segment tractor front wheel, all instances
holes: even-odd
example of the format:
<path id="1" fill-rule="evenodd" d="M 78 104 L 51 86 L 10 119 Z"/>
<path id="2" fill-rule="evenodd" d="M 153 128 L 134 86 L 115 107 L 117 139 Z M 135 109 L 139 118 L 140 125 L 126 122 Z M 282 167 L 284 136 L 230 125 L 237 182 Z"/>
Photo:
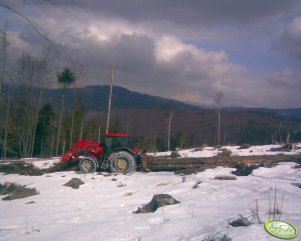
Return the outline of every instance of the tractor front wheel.
<path id="1" fill-rule="evenodd" d="M 81 172 L 86 173 L 91 173 L 95 172 L 97 167 L 97 163 L 94 159 L 89 157 L 84 157 L 86 158 L 81 159 L 79 163 L 79 168 Z"/>
<path id="2" fill-rule="evenodd" d="M 120 151 L 110 155 L 109 160 L 110 164 L 110 168 L 112 172 L 122 173 L 126 173 L 133 172 L 136 170 L 136 162 L 134 157 L 131 153 L 124 151 Z"/>

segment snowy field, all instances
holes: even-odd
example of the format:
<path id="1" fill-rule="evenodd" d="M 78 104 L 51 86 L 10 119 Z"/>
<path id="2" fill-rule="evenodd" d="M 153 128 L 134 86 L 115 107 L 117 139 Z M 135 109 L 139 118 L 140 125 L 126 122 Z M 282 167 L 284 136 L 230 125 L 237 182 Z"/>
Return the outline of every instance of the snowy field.
<path id="1" fill-rule="evenodd" d="M 231 172 L 233 168 L 218 167 L 195 174 L 184 176 L 168 172 L 135 173 L 126 175 L 110 175 L 103 173 L 89 174 L 85 175 L 74 172 L 59 172 L 37 176 L 24 176 L 13 174 L 5 175 L 0 173 L 0 183 L 13 182 L 37 189 L 41 194 L 25 198 L 8 201 L 0 200 L 0 240 L 13 241 L 17 240 L 58 241 L 66 240 L 75 241 L 114 240 L 118 241 L 171 240 L 186 241 L 223 240 L 242 241 L 272 241 L 278 239 L 269 235 L 265 230 L 263 224 L 259 223 L 256 217 L 250 218 L 256 209 L 256 201 L 258 205 L 258 215 L 261 221 L 265 223 L 269 218 L 269 200 L 273 201 L 275 186 L 277 190 L 277 205 L 281 212 L 281 219 L 294 224 L 301 232 L 301 168 L 296 168 L 296 163 L 286 162 L 271 168 L 261 167 L 253 171 L 252 175 L 241 177 L 235 177 Z M 132 213 L 149 202 L 155 194 L 169 194 L 182 203 L 161 207 L 152 213 L 137 214 Z M 240 214 L 254 224 L 246 227 L 232 227 L 229 223 L 234 220 L 240 218 Z M 39 160 L 26 160 L 41 168 L 45 168 L 59 159 Z M 77 189 L 62 186 L 73 178 L 79 178 L 85 183 Z M 253 155 L 262 155 L 268 152 L 270 147 L 253 147 Z M 196 151 L 181 151 L 181 156 L 196 157 Z M 215 155 L 209 152 L 217 152 L 209 147 L 197 156 Z M 219 180 L 215 177 L 225 177 L 232 180 Z M 300 234 L 293 240 L 301 240 Z M 239 149 L 231 147 L 234 153 Z M 299 149 L 294 153 L 300 153 Z M 251 151 L 247 149 L 242 152 Z"/>
<path id="2" fill-rule="evenodd" d="M 297 154 L 301 154 L 301 143 L 297 143 L 293 145 L 294 150 L 290 151 L 271 151 L 271 149 L 276 149 L 281 147 L 281 145 L 270 145 L 252 146 L 248 147 L 250 148 L 241 149 L 240 146 L 224 146 L 221 148 L 212 147 L 208 147 L 200 148 L 202 150 L 199 150 L 195 148 L 194 149 L 182 150 L 178 151 L 182 158 L 190 158 L 209 157 L 213 157 L 218 155 L 221 151 L 223 149 L 230 151 L 232 156 L 250 156 L 257 155 L 255 156 L 262 155 L 276 155 L 280 154 L 287 155 Z M 168 156 L 172 153 L 170 152 L 161 152 L 157 153 L 150 153 L 150 155 L 157 156 L 157 157 L 162 156 Z"/>

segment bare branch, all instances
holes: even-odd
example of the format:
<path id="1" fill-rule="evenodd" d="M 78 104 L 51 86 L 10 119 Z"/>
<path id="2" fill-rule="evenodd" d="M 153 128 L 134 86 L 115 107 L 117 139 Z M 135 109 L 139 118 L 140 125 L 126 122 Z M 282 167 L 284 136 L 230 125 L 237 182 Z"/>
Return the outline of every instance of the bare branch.
<path id="1" fill-rule="evenodd" d="M 61 58 L 65 59 L 65 60 L 69 61 L 74 64 L 79 64 L 79 62 L 78 60 L 74 60 L 71 58 L 65 55 L 63 55 L 61 51 L 59 51 L 56 45 L 53 41 L 49 39 L 45 33 L 44 34 L 42 30 L 40 30 L 40 27 L 36 24 L 29 18 L 19 11 L 15 9 L 6 3 L 2 0 L 0 0 L 0 7 L 2 7 L 12 12 L 20 17 L 28 23 L 29 23 L 33 30 L 41 37 L 45 40 L 54 51 L 55 56 L 60 59 Z"/>
<path id="2" fill-rule="evenodd" d="M 34 30 L 36 32 L 50 45 L 55 49 L 57 49 L 56 48 L 52 41 L 40 30 L 39 31 L 39 27 L 29 18 L 20 12 L 11 7 L 2 1 L 0 0 L 0 6 L 1 6 L 16 14 L 22 18 L 31 25 L 31 26 Z"/>

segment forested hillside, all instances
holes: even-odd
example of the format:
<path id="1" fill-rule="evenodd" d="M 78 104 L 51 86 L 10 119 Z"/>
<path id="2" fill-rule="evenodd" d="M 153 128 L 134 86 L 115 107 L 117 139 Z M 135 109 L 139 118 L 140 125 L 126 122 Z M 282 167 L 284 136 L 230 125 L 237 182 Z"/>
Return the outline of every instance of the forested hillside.
<path id="1" fill-rule="evenodd" d="M 149 151 L 161 151 L 167 149 L 168 131 L 168 122 L 170 122 L 170 149 L 205 145 L 254 144 L 261 144 L 301 141 L 301 121 L 297 117 L 285 115 L 288 110 L 278 110 L 234 108 L 221 109 L 219 123 L 218 110 L 214 109 L 204 109 L 176 101 L 133 92 L 116 86 L 113 91 L 112 112 L 110 127 L 110 132 L 122 132 L 129 133 L 136 137 L 138 146 Z M 7 88 L 1 96 L 0 109 L 0 133 L 1 137 L 0 148 L 1 157 L 57 156 L 69 148 L 78 139 L 87 139 L 101 142 L 105 131 L 108 90 L 108 86 L 98 86 L 79 89 L 72 88 L 46 89 L 41 85 L 30 85 L 26 82 Z"/>

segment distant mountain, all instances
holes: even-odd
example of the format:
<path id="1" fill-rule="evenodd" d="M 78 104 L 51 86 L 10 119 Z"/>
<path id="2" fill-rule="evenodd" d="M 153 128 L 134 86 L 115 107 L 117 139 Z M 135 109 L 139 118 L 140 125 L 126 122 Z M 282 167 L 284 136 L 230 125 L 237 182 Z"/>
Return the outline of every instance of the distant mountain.
<path id="1" fill-rule="evenodd" d="M 254 108 L 236 107 L 228 107 L 222 109 L 226 112 L 239 112 L 243 111 L 254 112 L 258 112 L 275 114 L 282 117 L 286 117 L 290 118 L 291 117 L 299 119 L 301 119 L 301 108 L 294 108 L 278 109 L 260 108 Z"/>
<path id="2" fill-rule="evenodd" d="M 273 111 L 282 116 L 290 117 L 294 117 L 300 119 L 301 119 L 301 108 L 296 108 L 292 109 L 285 109 L 273 110 Z"/>
<path id="3" fill-rule="evenodd" d="M 126 109 L 132 109 L 145 110 L 149 109 L 164 110 L 190 110 L 194 111 L 199 110 L 212 110 L 212 108 L 207 108 L 161 97 L 144 94 L 126 89 L 126 88 L 115 86 L 113 88 L 112 107 L 114 111 Z M 72 107 L 73 100 L 78 100 L 78 102 L 87 111 L 103 112 L 107 111 L 109 90 L 109 86 L 104 86 L 97 85 L 93 86 L 88 86 L 80 88 L 67 88 L 65 91 L 65 109 L 71 109 Z M 250 112 L 269 113 L 284 117 L 301 119 L 301 108 L 287 109 L 250 108 L 238 107 L 228 107 L 223 108 L 223 112 Z M 63 89 L 45 89 L 44 94 L 44 99 L 45 103 L 50 103 L 54 108 L 58 108 L 60 106 Z M 18 96 L 22 95 L 20 88 L 12 86 L 10 91 L 13 95 Z M 39 89 L 34 89 L 34 95 L 38 97 Z M 5 89 L 7 90 L 7 85 Z"/>
<path id="4" fill-rule="evenodd" d="M 138 93 L 119 86 L 113 86 L 112 102 L 112 106 L 114 110 L 123 109 L 157 109 L 196 110 L 201 108 L 196 106 L 195 106 L 184 103 L 179 101 L 167 99 L 161 97 Z M 80 104 L 84 107 L 85 110 L 92 111 L 107 111 L 109 90 L 109 86 L 86 86 L 86 87 L 74 89 L 70 88 L 66 89 L 65 94 L 65 100 L 66 108 L 71 108 L 72 104 L 73 98 L 77 98 L 80 100 Z M 54 106 L 58 106 L 60 102 L 63 90 L 59 89 L 45 89 L 45 97 L 46 101 L 54 105 Z"/>

